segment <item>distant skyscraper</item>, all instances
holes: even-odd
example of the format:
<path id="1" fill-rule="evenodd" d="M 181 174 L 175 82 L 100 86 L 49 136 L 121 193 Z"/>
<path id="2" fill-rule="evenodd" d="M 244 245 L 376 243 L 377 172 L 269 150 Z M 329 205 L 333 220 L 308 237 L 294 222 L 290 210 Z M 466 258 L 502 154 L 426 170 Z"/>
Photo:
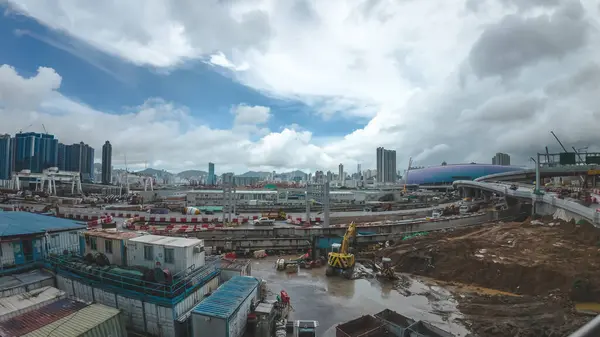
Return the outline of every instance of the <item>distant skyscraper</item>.
<path id="1" fill-rule="evenodd" d="M 102 170 L 101 175 L 102 179 L 102 184 L 108 185 L 112 183 L 112 146 L 109 141 L 106 141 L 102 148 Z"/>
<path id="2" fill-rule="evenodd" d="M 14 139 L 15 145 L 14 159 L 15 171 L 19 171 L 27 169 L 34 173 L 40 173 L 45 169 L 57 166 L 58 162 L 58 141 L 53 135 L 36 133 L 31 132 L 29 133 L 20 133 L 16 134 Z"/>
<path id="3" fill-rule="evenodd" d="M 492 163 L 493 165 L 497 165 L 510 166 L 510 157 L 508 154 L 502 153 L 496 153 L 496 154 L 492 159 Z"/>
<path id="4" fill-rule="evenodd" d="M 344 182 L 345 180 L 345 176 L 343 163 L 342 165 L 340 162 L 339 166 L 339 170 L 338 174 L 339 176 L 339 180 L 340 182 Z"/>
<path id="5" fill-rule="evenodd" d="M 10 179 L 13 169 L 14 148 L 13 146 L 14 142 L 10 135 L 6 134 L 7 135 L 0 135 L 0 180 L 6 180 Z"/>
<path id="6" fill-rule="evenodd" d="M 64 156 L 62 153 L 62 146 L 58 146 L 61 159 L 59 162 L 61 166 L 64 159 L 64 171 L 80 172 L 81 180 L 85 182 L 94 182 L 94 162 L 95 150 L 87 144 L 81 142 L 78 144 L 64 145 Z M 60 165 L 58 169 L 61 169 Z"/>
<path id="7" fill-rule="evenodd" d="M 389 182 L 393 183 L 397 181 L 396 156 L 396 150 L 386 150 L 382 147 L 377 147 L 377 182 L 384 183 Z"/>
<path id="8" fill-rule="evenodd" d="M 214 163 L 209 162 L 208 165 L 208 175 L 207 184 L 210 185 L 216 185 L 216 178 L 215 171 L 215 167 Z"/>

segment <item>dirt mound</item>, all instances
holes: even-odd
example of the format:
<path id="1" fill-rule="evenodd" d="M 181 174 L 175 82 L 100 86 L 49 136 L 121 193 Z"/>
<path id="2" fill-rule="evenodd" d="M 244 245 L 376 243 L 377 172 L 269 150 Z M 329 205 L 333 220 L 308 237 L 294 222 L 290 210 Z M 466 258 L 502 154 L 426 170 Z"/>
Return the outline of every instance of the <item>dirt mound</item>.
<path id="1" fill-rule="evenodd" d="M 398 271 L 426 276 L 445 281 L 454 281 L 491 288 L 524 295 L 539 296 L 556 289 L 570 295 L 572 300 L 600 301 L 600 269 L 598 265 L 600 250 L 596 245 L 596 234 L 600 239 L 600 231 L 588 226 L 568 224 L 557 224 L 551 228 L 525 222 L 525 224 L 507 224 L 483 227 L 434 235 L 404 241 L 400 244 L 388 249 L 382 254 L 391 258 Z"/>
<path id="2" fill-rule="evenodd" d="M 559 296 L 550 295 L 543 297 L 525 297 L 499 296 L 468 296 L 460 301 L 459 308 L 468 319 L 466 323 L 475 334 L 482 337 L 504 337 L 508 336 L 531 337 L 543 337 L 566 336 L 585 324 L 590 318 L 575 315 L 569 302 Z"/>
<path id="3" fill-rule="evenodd" d="M 577 224 L 545 219 L 517 223 L 503 223 L 438 233 L 403 241 L 379 254 L 391 258 L 397 271 L 425 276 L 444 281 L 475 285 L 521 295 L 521 297 L 499 296 L 473 296 L 459 297 L 460 308 L 475 333 L 482 337 L 513 336 L 563 336 L 575 330 L 590 319 L 575 314 L 572 301 L 591 302 L 600 302 L 600 230 L 588 224 Z"/>

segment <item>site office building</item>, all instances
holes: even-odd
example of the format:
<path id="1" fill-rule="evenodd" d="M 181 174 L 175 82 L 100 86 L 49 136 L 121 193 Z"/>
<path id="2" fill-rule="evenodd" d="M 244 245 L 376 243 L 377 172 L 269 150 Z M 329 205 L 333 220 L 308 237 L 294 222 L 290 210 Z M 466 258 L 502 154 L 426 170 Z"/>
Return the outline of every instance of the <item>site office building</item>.
<path id="1" fill-rule="evenodd" d="M 169 271 L 174 278 L 175 286 L 182 292 L 175 292 L 168 296 L 131 289 L 126 286 L 120 287 L 63 270 L 57 276 L 57 286 L 69 295 L 91 302 L 95 302 L 119 309 L 123 311 L 127 327 L 144 335 L 162 337 L 188 336 L 190 311 L 210 293 L 219 287 L 219 271 L 216 264 L 211 261 L 206 262 L 203 240 L 188 238 L 146 235 L 129 238 L 129 232 L 91 231 L 85 234 L 91 244 L 92 237 L 97 240 L 95 249 L 87 248 L 89 252 L 104 253 L 103 243 L 111 242 L 113 254 L 109 259 L 117 264 L 133 267 L 143 266 L 151 269 L 158 268 Z M 123 264 L 124 256 L 127 262 Z M 117 247 L 121 250 L 119 254 Z"/>
<path id="2" fill-rule="evenodd" d="M 154 268 L 159 267 L 167 269 L 173 274 L 179 274 L 185 271 L 192 271 L 205 265 L 205 259 L 206 259 L 203 240 L 187 238 L 152 235 L 144 235 L 127 240 L 127 257 L 128 265 L 133 266 L 144 266 L 150 268 Z"/>
<path id="3" fill-rule="evenodd" d="M 35 262 L 41 262 L 49 253 L 61 255 L 64 251 L 75 252 L 79 251 L 79 234 L 82 230 L 86 230 L 86 226 L 80 225 L 71 220 L 52 217 L 26 212 L 0 212 L 0 255 L 1 261 L 0 272 L 16 269 Z"/>

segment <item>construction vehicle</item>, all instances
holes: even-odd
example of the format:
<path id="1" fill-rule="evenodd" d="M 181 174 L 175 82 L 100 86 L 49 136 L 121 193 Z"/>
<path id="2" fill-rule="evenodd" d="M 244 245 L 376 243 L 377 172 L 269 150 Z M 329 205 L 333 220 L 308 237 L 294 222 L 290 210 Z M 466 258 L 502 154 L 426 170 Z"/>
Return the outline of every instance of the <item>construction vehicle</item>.
<path id="1" fill-rule="evenodd" d="M 286 220 L 287 218 L 287 214 L 281 210 L 277 211 L 271 210 L 267 212 L 262 212 L 261 217 L 267 218 L 272 220 L 281 221 Z"/>
<path id="2" fill-rule="evenodd" d="M 391 280 L 395 280 L 398 278 L 395 274 L 391 259 L 386 257 L 383 257 L 381 261 L 380 270 L 377 276 Z"/>
<path id="3" fill-rule="evenodd" d="M 341 274 L 348 279 L 351 279 L 354 273 L 355 261 L 355 255 L 349 252 L 350 241 L 356 237 L 356 225 L 353 221 L 348 227 L 344 236 L 341 244 L 332 244 L 332 251 L 328 255 L 328 259 L 326 272 L 326 276 L 332 276 L 337 274 Z"/>

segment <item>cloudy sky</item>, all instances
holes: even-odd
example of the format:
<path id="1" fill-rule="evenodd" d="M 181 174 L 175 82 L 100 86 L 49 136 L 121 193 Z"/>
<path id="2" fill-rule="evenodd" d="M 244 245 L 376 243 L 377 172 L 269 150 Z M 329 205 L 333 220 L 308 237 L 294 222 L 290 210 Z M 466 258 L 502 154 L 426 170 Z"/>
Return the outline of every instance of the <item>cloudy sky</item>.
<path id="1" fill-rule="evenodd" d="M 553 129 L 570 150 L 571 146 L 593 148 L 600 140 L 600 7 L 597 0 L 289 0 L 119 1 L 65 0 L 43 1 L 34 0 L 0 1 L 0 124 L 0 133 L 47 130 L 65 143 L 84 141 L 96 148 L 97 161 L 105 139 L 113 143 L 114 164 L 121 166 L 126 155 L 129 166 L 149 166 L 171 170 L 206 169 L 209 160 L 215 163 L 218 171 L 313 169 L 336 169 L 340 162 L 349 167 L 375 167 L 375 149 L 379 146 L 397 150 L 398 167 L 405 167 L 411 155 L 421 165 L 468 162 L 488 163 L 495 152 L 510 153 L 513 163 L 527 165 L 528 158 L 548 145 L 551 151 L 560 151 L 550 133 Z"/>

